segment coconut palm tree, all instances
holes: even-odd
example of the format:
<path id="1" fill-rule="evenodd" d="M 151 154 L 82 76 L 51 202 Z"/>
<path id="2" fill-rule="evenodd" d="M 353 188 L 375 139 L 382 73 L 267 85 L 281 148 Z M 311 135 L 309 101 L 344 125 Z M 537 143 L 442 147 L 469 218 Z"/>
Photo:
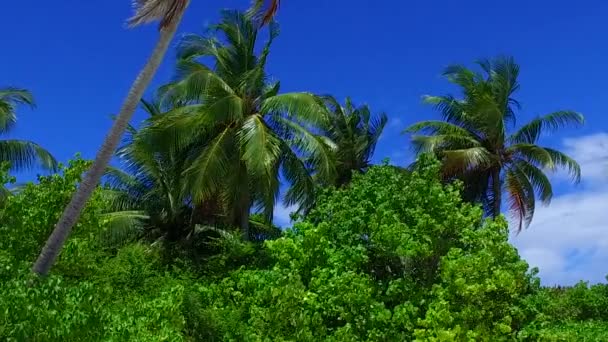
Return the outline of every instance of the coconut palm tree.
<path id="1" fill-rule="evenodd" d="M 161 89 L 164 101 L 188 103 L 164 116 L 157 126 L 147 130 L 150 135 L 164 138 L 157 144 L 172 144 L 176 149 L 188 148 L 190 165 L 184 174 L 194 201 L 198 203 L 220 195 L 228 211 L 228 222 L 242 228 L 244 237 L 248 237 L 250 209 L 265 213 L 267 220 L 272 217 L 279 190 L 281 171 L 292 186 L 284 200 L 289 204 L 309 204 L 312 199 L 314 184 L 309 171 L 314 170 L 320 179 L 332 178 L 335 172 L 331 142 L 327 138 L 314 133 L 314 127 L 326 124 L 328 112 L 318 97 L 308 93 L 293 93 L 279 94 L 279 82 L 269 82 L 265 70 L 269 49 L 278 32 L 276 23 L 269 23 L 269 39 L 258 54 L 256 42 L 260 31 L 250 15 L 234 11 L 224 11 L 219 24 L 213 27 L 216 36 L 187 35 L 181 42 L 178 51 L 178 70 L 176 80 Z M 212 62 L 212 67 L 206 66 L 205 61 Z"/>
<path id="2" fill-rule="evenodd" d="M 108 227 L 103 235 L 103 240 L 110 246 L 114 247 L 138 237 L 161 239 L 172 242 L 179 241 L 193 234 L 197 225 L 208 227 L 216 226 L 223 227 L 224 208 L 215 196 L 201 203 L 193 203 L 187 187 L 183 173 L 187 166 L 187 148 L 180 150 L 171 149 L 168 145 L 159 145 L 138 135 L 138 131 L 130 125 L 122 146 L 116 153 L 121 163 L 121 168 L 109 167 L 104 178 L 106 187 L 102 191 L 108 203 L 109 212 L 103 215 L 108 222 Z M 142 107 L 149 117 L 144 124 L 144 128 L 161 119 L 169 109 L 161 107 L 159 101 L 142 101 Z M 268 238 L 277 232 L 259 216 L 253 215 L 250 220 L 252 228 L 252 239 Z"/>
<path id="3" fill-rule="evenodd" d="M 330 116 L 328 127 L 323 128 L 324 134 L 330 138 L 336 145 L 336 162 L 337 176 L 333 185 L 340 187 L 350 183 L 353 172 L 362 172 L 370 166 L 370 159 L 373 154 L 378 141 L 388 120 L 387 115 L 383 113 L 373 116 L 368 106 L 366 105 L 355 107 L 350 98 L 346 99 L 344 107 L 340 105 L 334 97 L 325 95 L 324 100 L 329 110 Z"/>
<path id="4" fill-rule="evenodd" d="M 122 169 L 112 167 L 108 168 L 104 179 L 108 187 L 103 191 L 108 201 L 110 212 L 104 216 L 109 220 L 109 227 L 106 233 L 106 241 L 110 243 L 123 241 L 140 233 L 156 233 L 166 237 L 170 240 L 177 240 L 188 228 L 192 210 L 185 189 L 181 175 L 185 167 L 185 156 L 163 146 L 157 146 L 146 140 L 137 138 L 137 130 L 129 125 L 121 148 L 116 153 L 121 163 Z M 158 101 L 148 102 L 142 99 L 142 108 L 149 114 L 148 124 L 164 114 Z"/>
<path id="5" fill-rule="evenodd" d="M 443 172 L 446 180 L 459 179 L 465 182 L 464 194 L 467 199 L 482 203 L 488 214 L 495 217 L 500 215 L 503 191 L 507 193 L 510 210 L 518 220 L 518 231 L 531 222 L 535 208 L 535 193 L 543 203 L 548 204 L 552 198 L 553 190 L 545 171 L 563 167 L 569 172 L 575 182 L 580 181 L 580 167 L 574 160 L 558 150 L 537 145 L 541 133 L 554 131 L 560 127 L 583 124 L 584 119 L 582 115 L 573 111 L 559 111 L 539 117 L 512 131 L 520 104 L 513 96 L 518 89 L 519 67 L 511 57 L 500 57 L 493 60 L 484 60 L 477 62 L 482 72 L 476 72 L 460 65 L 450 66 L 443 72 L 447 79 L 462 90 L 463 98 L 459 99 L 453 96 L 426 96 L 425 102 L 433 105 L 442 113 L 443 121 L 422 121 L 405 130 L 411 133 L 425 133 L 421 135 L 414 135 L 412 139 L 419 152 L 435 152 L 443 163 Z"/>
<path id="6" fill-rule="evenodd" d="M 10 140 L 0 140 L 0 163 L 5 162 L 10 163 L 12 171 L 21 171 L 25 169 L 31 168 L 37 165 L 46 170 L 56 171 L 57 163 L 54 157 L 46 150 L 37 144 L 31 141 L 8 139 Z M 35 105 L 32 94 L 26 90 L 15 88 L 8 87 L 4 88 L 0 88 L 0 134 L 4 134 L 9 133 L 16 123 L 17 119 L 16 112 L 17 106 L 22 105 L 28 105 L 33 108 Z"/>
<path id="7" fill-rule="evenodd" d="M 78 189 L 71 200 L 46 243 L 33 267 L 33 272 L 40 275 L 46 275 L 55 261 L 73 226 L 79 218 L 81 212 L 100 180 L 135 110 L 147 87 L 160 65 L 188 5 L 190 0 L 134 0 L 135 14 L 129 21 L 129 25 L 134 26 L 155 21 L 160 21 L 160 35 L 157 43 L 148 61 L 135 80 L 111 129 L 101 147 L 92 166 L 85 176 Z"/>
<path id="8" fill-rule="evenodd" d="M 191 0 L 134 0 L 135 15 L 129 21 L 130 26 L 136 26 L 147 23 L 159 21 L 160 37 L 148 61 L 135 80 L 112 127 L 100 149 L 91 168 L 85 176 L 83 180 L 46 243 L 32 269 L 35 274 L 46 275 L 55 261 L 73 226 L 78 219 L 81 212 L 101 178 L 136 108 L 138 103 L 161 63 L 164 56 L 190 1 Z M 279 0 L 271 0 L 270 5 L 264 13 L 262 24 L 269 22 L 278 10 Z M 263 3 L 263 0 L 256 0 L 256 4 Z"/>

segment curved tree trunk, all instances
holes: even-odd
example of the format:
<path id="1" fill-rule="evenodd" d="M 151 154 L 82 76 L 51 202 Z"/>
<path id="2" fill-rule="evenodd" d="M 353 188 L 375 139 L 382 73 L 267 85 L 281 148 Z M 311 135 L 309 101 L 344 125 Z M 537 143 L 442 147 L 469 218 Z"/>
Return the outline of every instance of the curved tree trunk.
<path id="1" fill-rule="evenodd" d="M 185 11 L 185 7 L 175 15 L 174 19 L 160 30 L 160 37 L 150 57 L 134 82 L 124 102 L 120 112 L 97 154 L 96 158 L 91 168 L 85 175 L 79 187 L 64 211 L 54 230 L 48 239 L 37 260 L 33 267 L 32 271 L 39 275 L 46 275 L 54 263 L 74 225 L 77 221 L 83 209 L 99 182 L 136 108 L 146 89 L 160 65 L 174 36 Z"/>
<path id="2" fill-rule="evenodd" d="M 495 218 L 499 216 L 501 212 L 502 192 L 500 178 L 500 169 L 492 171 L 492 189 L 494 197 L 492 212 L 492 216 Z"/>

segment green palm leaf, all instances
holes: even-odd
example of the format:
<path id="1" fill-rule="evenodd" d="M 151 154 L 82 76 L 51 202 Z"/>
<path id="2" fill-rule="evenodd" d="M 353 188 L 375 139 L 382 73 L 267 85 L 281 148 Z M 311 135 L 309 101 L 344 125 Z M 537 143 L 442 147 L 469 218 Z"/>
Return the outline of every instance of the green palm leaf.
<path id="1" fill-rule="evenodd" d="M 272 176 L 271 170 L 277 165 L 281 152 L 279 139 L 275 135 L 266 125 L 260 115 L 250 115 L 243 123 L 239 131 L 238 136 L 242 151 L 242 157 L 247 166 L 249 171 L 254 175 L 261 176 Z"/>
<path id="2" fill-rule="evenodd" d="M 447 96 L 427 96 L 429 95 L 423 97 L 423 102 L 434 106 L 436 110 L 440 111 L 445 121 L 466 128 L 472 127 L 469 117 L 465 109 L 465 103 L 449 95 Z"/>
<path id="3" fill-rule="evenodd" d="M 553 132 L 560 128 L 570 125 L 580 125 L 584 124 L 584 117 L 579 113 L 572 111 L 558 111 L 533 120 L 520 128 L 520 129 L 510 136 L 509 140 L 514 144 L 521 143 L 533 144 L 537 142 L 542 132 L 545 131 Z"/>
<path id="4" fill-rule="evenodd" d="M 579 183 L 581 179 L 581 169 L 579 164 L 575 160 L 563 153 L 559 151 L 555 150 L 551 148 L 544 147 L 543 149 L 549 154 L 552 160 L 554 165 L 565 168 L 568 172 L 572 178 L 575 183 Z"/>
<path id="5" fill-rule="evenodd" d="M 13 127 L 17 120 L 15 110 L 18 105 L 28 105 L 33 109 L 35 106 L 34 98 L 30 92 L 24 89 L 9 87 L 7 88 L 0 88 L 0 133 L 6 133 Z"/>
<path id="6" fill-rule="evenodd" d="M 525 160 L 535 165 L 545 168 L 553 170 L 555 169 L 556 165 L 551 155 L 545 148 L 532 144 L 527 144 L 521 143 L 513 145 L 506 149 L 506 152 L 508 155 L 512 155 Z"/>
<path id="7" fill-rule="evenodd" d="M 473 147 L 471 148 L 443 151 L 441 155 L 443 160 L 443 168 L 447 174 L 455 174 L 467 171 L 473 169 L 482 169 L 492 167 L 493 157 L 484 147 Z"/>
<path id="8" fill-rule="evenodd" d="M 533 186 L 536 192 L 543 203 L 547 205 L 549 204 L 553 196 L 552 186 L 548 178 L 543 171 L 532 164 L 522 160 L 519 160 L 515 162 L 513 167 L 517 168 L 524 175 L 525 175 Z"/>
<path id="9" fill-rule="evenodd" d="M 150 218 L 144 211 L 121 211 L 101 215 L 101 218 L 107 222 L 107 226 L 101 235 L 101 240 L 106 247 L 118 248 L 142 235 L 145 224 Z"/>
<path id="10" fill-rule="evenodd" d="M 260 112 L 263 114 L 271 114 L 284 115 L 288 118 L 316 126 L 326 126 L 328 121 L 328 113 L 326 109 L 323 105 L 320 98 L 310 93 L 286 93 L 268 98 L 263 103 Z"/>
<path id="11" fill-rule="evenodd" d="M 10 162 L 12 170 L 22 170 L 31 168 L 38 164 L 44 169 L 49 170 L 56 171 L 57 167 L 57 162 L 51 154 L 39 145 L 29 141 L 19 140 L 0 140 L 0 162 Z"/>
<path id="12" fill-rule="evenodd" d="M 518 221 L 518 232 L 529 225 L 533 217 L 535 209 L 534 190 L 533 186 L 523 171 L 517 168 L 512 168 L 506 172 L 505 181 L 505 187 L 509 197 L 509 206 L 511 211 L 516 217 Z"/>
<path id="13" fill-rule="evenodd" d="M 414 150 L 418 153 L 435 152 L 439 152 L 447 150 L 456 150 L 468 148 L 481 147 L 480 143 L 476 140 L 465 136 L 452 134 L 442 134 L 440 135 L 430 135 L 432 136 L 415 135 L 411 137 Z"/>
<path id="14" fill-rule="evenodd" d="M 335 178 L 336 173 L 335 156 L 334 150 L 336 146 L 327 138 L 314 134 L 309 130 L 296 122 L 280 116 L 275 116 L 274 121 L 281 125 L 291 132 L 293 137 L 290 141 L 304 156 L 308 156 L 308 160 L 311 164 L 312 168 L 319 174 L 321 179 L 328 180 L 331 184 Z"/>
<path id="15" fill-rule="evenodd" d="M 177 64 L 177 81 L 161 88 L 160 93 L 163 98 L 178 96 L 182 99 L 189 101 L 198 101 L 203 100 L 210 96 L 220 93 L 222 97 L 228 95 L 235 95 L 234 90 L 220 77 L 212 70 L 200 63 L 190 60 L 180 60 Z"/>
<path id="16" fill-rule="evenodd" d="M 204 147 L 202 153 L 196 158 L 192 162 L 190 166 L 185 172 L 186 177 L 190 179 L 191 189 L 196 201 L 202 201 L 221 190 L 224 177 L 232 172 L 230 169 L 229 154 L 233 151 L 238 151 L 236 148 L 236 130 L 228 126 L 210 142 L 208 146 Z"/>
<path id="17" fill-rule="evenodd" d="M 299 212 L 306 212 L 311 208 L 314 202 L 315 184 L 304 162 L 291 150 L 287 144 L 283 144 L 283 151 L 284 149 L 282 165 L 283 173 L 285 178 L 289 183 L 291 185 L 284 197 L 284 202 L 286 206 L 300 204 Z"/>

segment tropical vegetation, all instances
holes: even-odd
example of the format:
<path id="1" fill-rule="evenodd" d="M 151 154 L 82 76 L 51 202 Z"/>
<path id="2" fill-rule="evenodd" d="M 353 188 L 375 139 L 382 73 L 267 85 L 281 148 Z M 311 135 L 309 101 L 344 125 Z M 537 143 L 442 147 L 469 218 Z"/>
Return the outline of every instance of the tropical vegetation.
<path id="1" fill-rule="evenodd" d="M 56 171 L 4 194 L 0 209 L 0 339 L 10 341 L 580 341 L 608 340 L 608 285 L 583 283 L 567 288 L 543 288 L 536 273 L 509 242 L 510 225 L 501 213 L 504 208 L 516 213 L 516 230 L 520 230 L 533 220 L 536 198 L 547 205 L 554 193 L 547 172 L 564 167 L 577 182 L 581 177 L 578 163 L 559 150 L 539 145 L 541 134 L 567 126 L 584 124 L 581 113 L 561 110 L 535 119 L 516 129 L 519 67 L 511 56 L 479 61 L 479 72 L 460 66 L 449 66 L 444 75 L 462 91 L 462 96 L 427 96 L 424 100 L 439 109 L 441 120 L 419 122 L 406 129 L 418 154 L 410 168 L 398 167 L 387 161 L 374 165 L 374 151 L 388 123 L 388 115 L 334 96 L 303 91 L 284 93 L 267 72 L 267 60 L 279 32 L 274 16 L 280 1 L 256 1 L 249 11 L 223 10 L 218 23 L 203 34 L 185 34 L 178 40 L 175 76 L 146 100 L 141 96 L 167 50 L 188 0 L 140 0 L 131 25 L 160 21 L 159 43 L 132 90 L 95 162 L 76 156 L 66 164 L 59 164 L 37 144 L 19 153 L 17 141 L 0 141 L 0 184 L 16 183 L 15 173 L 39 160 L 41 168 Z M 30 92 L 9 87 L 0 93 L 0 121 L 4 133 L 15 124 L 17 105 L 34 105 Z M 292 227 L 276 227 L 274 220 L 276 205 L 295 208 Z M 130 118 L 137 106 L 148 115 L 143 122 L 130 124 Z M 503 206 L 503 193 L 508 196 L 508 207 Z"/>
<path id="2" fill-rule="evenodd" d="M 536 196 L 547 205 L 553 196 L 552 186 L 545 172 L 564 167 L 576 183 L 580 181 L 581 173 L 579 164 L 566 154 L 552 148 L 537 145 L 540 135 L 568 125 L 580 125 L 584 123 L 584 117 L 575 111 L 563 110 L 538 117 L 514 131 L 510 131 L 516 121 L 517 111 L 522 107 L 514 96 L 519 88 L 519 67 L 512 57 L 499 57 L 492 60 L 482 60 L 478 62 L 481 72 L 476 72 L 461 65 L 450 66 L 443 72 L 447 79 L 461 89 L 464 98 L 460 99 L 452 95 L 424 97 L 425 102 L 435 106 L 441 113 L 443 121 L 422 121 L 411 126 L 405 131 L 413 133 L 424 132 L 413 136 L 413 144 L 418 152 L 433 152 L 441 158 L 443 165 L 443 174 L 446 180 L 461 179 L 465 185 L 464 198 L 482 204 L 488 214 L 496 217 L 501 214 L 503 190 L 508 194 L 508 205 L 518 220 L 518 229 L 529 225 L 534 215 Z"/>

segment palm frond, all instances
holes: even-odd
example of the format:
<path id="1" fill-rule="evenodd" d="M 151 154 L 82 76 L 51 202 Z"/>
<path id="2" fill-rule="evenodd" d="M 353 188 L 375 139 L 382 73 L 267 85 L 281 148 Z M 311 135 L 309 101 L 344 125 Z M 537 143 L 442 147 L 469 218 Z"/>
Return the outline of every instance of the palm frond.
<path id="1" fill-rule="evenodd" d="M 175 102 L 175 98 L 185 101 L 193 101 L 196 103 L 213 98 L 224 97 L 228 95 L 234 95 L 235 92 L 228 83 L 212 70 L 206 66 L 193 60 L 183 59 L 177 62 L 176 81 L 165 86 L 158 90 L 161 96 L 166 102 L 168 98 Z"/>
<path id="2" fill-rule="evenodd" d="M 160 21 L 160 29 L 166 27 L 174 21 L 177 15 L 185 9 L 189 5 L 189 0 L 133 0 L 133 5 L 135 14 L 128 20 L 128 24 L 132 27 L 156 21 Z"/>
<path id="3" fill-rule="evenodd" d="M 101 234 L 101 242 L 107 247 L 118 248 L 142 235 L 146 221 L 151 218 L 143 211 L 120 211 L 101 215 L 101 218 L 107 222 L 107 226 Z"/>
<path id="4" fill-rule="evenodd" d="M 17 105 L 27 105 L 34 109 L 35 105 L 35 102 L 32 94 L 28 91 L 24 89 L 9 87 L 4 88 L 0 88 L 0 133 L 6 133 L 13 127 L 17 120 L 15 111 Z"/>
<path id="5" fill-rule="evenodd" d="M 19 88 L 11 87 L 0 88 L 0 102 L 8 103 L 12 105 L 27 105 L 31 107 L 31 108 L 35 108 L 35 101 L 33 95 L 27 90 Z"/>
<path id="6" fill-rule="evenodd" d="M 45 170 L 57 171 L 57 162 L 53 156 L 46 150 L 37 144 L 29 141 L 19 140 L 0 140 L 0 162 L 8 161 L 11 165 L 11 169 L 19 171 L 32 168 L 37 164 Z"/>
<path id="7" fill-rule="evenodd" d="M 380 113 L 379 115 L 375 116 L 367 126 L 366 130 L 368 135 L 368 139 L 365 146 L 364 153 L 365 159 L 371 158 L 373 153 L 380 138 L 388 122 L 388 116 L 384 113 Z"/>
<path id="8" fill-rule="evenodd" d="M 509 140 L 513 143 L 524 143 L 533 144 L 537 142 L 542 132 L 545 131 L 553 132 L 560 128 L 570 125 L 574 125 L 576 126 L 584 124 L 584 117 L 579 113 L 572 111 L 558 111 L 536 119 L 523 126 L 516 132 L 510 136 Z"/>
<path id="9" fill-rule="evenodd" d="M 151 117 L 153 117 L 161 115 L 163 111 L 162 112 L 161 105 L 162 105 L 160 99 L 156 99 L 152 101 L 148 101 L 144 99 L 140 99 L 141 106 L 144 110 Z"/>
<path id="10" fill-rule="evenodd" d="M 314 202 L 315 184 L 308 169 L 303 161 L 291 150 L 287 144 L 283 144 L 283 148 L 284 150 L 282 164 L 283 175 L 290 185 L 290 186 L 284 196 L 284 203 L 286 206 L 299 205 L 299 212 L 307 212 L 312 206 Z"/>
<path id="11" fill-rule="evenodd" d="M 280 124 L 292 133 L 293 138 L 289 142 L 300 150 L 303 155 L 308 161 L 313 169 L 319 174 L 322 179 L 328 180 L 331 184 L 336 175 L 335 154 L 335 144 L 325 137 L 314 134 L 309 130 L 296 122 L 280 116 L 276 116 L 273 120 Z"/>
<path id="12" fill-rule="evenodd" d="M 472 169 L 483 169 L 491 167 L 493 163 L 493 156 L 483 147 L 473 147 L 471 148 L 442 151 L 441 155 L 443 162 L 443 169 L 446 174 L 456 174 L 465 172 Z"/>
<path id="13" fill-rule="evenodd" d="M 510 211 L 514 214 L 517 219 L 518 223 L 517 231 L 520 232 L 525 227 L 529 226 L 534 214 L 535 208 L 534 188 L 524 173 L 519 168 L 514 168 L 507 170 L 505 177 L 505 187 L 508 194 Z"/>
<path id="14" fill-rule="evenodd" d="M 566 169 L 574 182 L 579 183 L 581 179 L 581 169 L 579 164 L 572 158 L 561 152 L 551 148 L 543 147 L 543 148 L 550 156 L 555 167 L 561 167 Z"/>
<path id="15" fill-rule="evenodd" d="M 470 130 L 474 127 L 471 121 L 470 113 L 469 115 L 465 109 L 466 103 L 450 95 L 444 96 L 427 96 L 422 97 L 425 104 L 433 105 L 435 109 L 439 111 L 442 115 L 443 119 L 447 122 Z"/>
<path id="16" fill-rule="evenodd" d="M 513 167 L 517 168 L 530 182 L 533 186 L 536 193 L 544 204 L 548 205 L 553 197 L 553 192 L 551 182 L 543 171 L 534 165 L 522 160 L 519 160 L 514 163 Z"/>
<path id="17" fill-rule="evenodd" d="M 451 82 L 458 85 L 464 89 L 469 89 L 477 84 L 483 80 L 481 76 L 477 73 L 469 69 L 462 65 L 450 65 L 444 70 L 443 75 Z"/>
<path id="18" fill-rule="evenodd" d="M 264 175 L 271 176 L 271 171 L 278 163 L 281 151 L 280 146 L 279 139 L 266 125 L 260 115 L 251 115 L 244 121 L 239 130 L 238 137 L 241 147 L 242 157 L 247 166 L 248 170 L 255 175 L 260 176 Z"/>
<path id="19" fill-rule="evenodd" d="M 323 126 L 327 124 L 329 114 L 318 97 L 309 93 L 286 93 L 280 95 L 274 96 L 265 100 L 262 105 L 261 110 L 261 114 L 269 114 L 284 115 L 291 119 L 317 126 Z"/>
<path id="20" fill-rule="evenodd" d="M 457 134 L 440 134 L 436 135 L 415 135 L 411 137 L 412 146 L 416 152 L 418 154 L 430 152 L 436 153 L 440 153 L 444 151 L 465 149 L 470 148 L 481 147 L 481 144 L 477 140 Z"/>
<path id="21" fill-rule="evenodd" d="M 253 6 L 247 11 L 248 15 L 252 17 L 257 26 L 262 26 L 268 24 L 272 22 L 280 6 L 280 0 L 253 0 Z"/>
<path id="22" fill-rule="evenodd" d="M 423 132 L 429 134 L 435 134 L 455 136 L 456 135 L 461 136 L 465 139 L 475 141 L 479 144 L 478 140 L 475 134 L 464 128 L 455 124 L 448 122 L 432 120 L 428 120 L 426 121 L 422 121 L 412 125 L 405 129 L 402 133 L 414 133 Z"/>
<path id="23" fill-rule="evenodd" d="M 555 169 L 555 163 L 549 152 L 545 148 L 532 144 L 519 143 L 512 145 L 506 149 L 506 154 L 514 156 L 517 158 L 523 159 L 537 166 L 553 170 Z"/>
<path id="24" fill-rule="evenodd" d="M 232 151 L 238 151 L 236 148 L 236 134 L 235 129 L 228 127 L 215 137 L 202 151 L 199 156 L 194 159 L 189 167 L 185 172 L 185 176 L 189 179 L 190 188 L 196 201 L 199 202 L 220 191 L 223 183 L 224 177 L 232 172 L 230 169 L 230 158 L 228 154 Z"/>

